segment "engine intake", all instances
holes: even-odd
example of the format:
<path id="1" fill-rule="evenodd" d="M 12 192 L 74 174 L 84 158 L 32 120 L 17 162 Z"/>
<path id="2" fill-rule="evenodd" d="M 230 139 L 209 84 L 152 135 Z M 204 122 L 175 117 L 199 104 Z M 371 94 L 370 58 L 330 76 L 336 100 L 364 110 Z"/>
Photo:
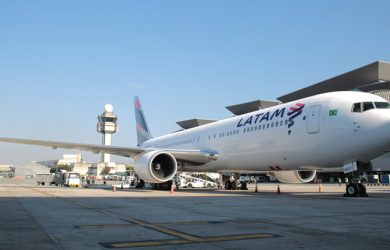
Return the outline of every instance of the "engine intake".
<path id="1" fill-rule="evenodd" d="M 157 183 L 162 183 L 171 180 L 175 175 L 177 171 L 177 162 L 175 158 L 172 154 L 166 152 L 156 151 L 151 151 L 144 154 L 136 161 L 135 166 L 135 171 L 140 178 L 146 182 Z"/>
<path id="2" fill-rule="evenodd" d="M 285 183 L 307 183 L 311 181 L 315 178 L 316 174 L 316 171 L 312 170 L 314 171 L 275 171 L 271 173 L 278 181 Z"/>

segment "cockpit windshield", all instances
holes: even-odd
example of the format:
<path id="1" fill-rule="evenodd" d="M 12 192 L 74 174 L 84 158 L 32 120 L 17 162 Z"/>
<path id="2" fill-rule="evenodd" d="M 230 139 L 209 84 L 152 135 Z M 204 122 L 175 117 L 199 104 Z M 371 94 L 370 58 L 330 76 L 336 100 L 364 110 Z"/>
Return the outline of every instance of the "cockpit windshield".
<path id="1" fill-rule="evenodd" d="M 352 106 L 352 112 L 356 112 L 358 113 L 367 111 L 371 109 L 390 109 L 390 104 L 387 102 L 363 102 L 361 103 L 354 103 Z"/>
<path id="2" fill-rule="evenodd" d="M 374 102 L 375 105 L 377 109 L 388 109 L 390 108 L 390 104 L 387 102 Z"/>

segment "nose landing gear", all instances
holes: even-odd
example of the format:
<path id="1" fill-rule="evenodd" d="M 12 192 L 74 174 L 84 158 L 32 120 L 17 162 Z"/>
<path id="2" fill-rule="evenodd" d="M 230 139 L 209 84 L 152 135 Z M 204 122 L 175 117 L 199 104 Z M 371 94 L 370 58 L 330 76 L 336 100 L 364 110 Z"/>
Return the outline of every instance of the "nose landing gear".
<path id="1" fill-rule="evenodd" d="M 346 185 L 346 192 L 344 195 L 344 197 L 368 197 L 368 195 L 366 191 L 366 187 L 361 183 L 354 182 Z"/>

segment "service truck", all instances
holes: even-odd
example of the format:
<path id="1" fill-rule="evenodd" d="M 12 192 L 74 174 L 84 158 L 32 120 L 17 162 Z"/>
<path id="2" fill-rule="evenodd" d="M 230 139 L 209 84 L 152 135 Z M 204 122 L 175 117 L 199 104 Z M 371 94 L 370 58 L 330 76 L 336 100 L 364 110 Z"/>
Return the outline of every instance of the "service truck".
<path id="1" fill-rule="evenodd" d="M 66 173 L 65 178 L 65 185 L 71 187 L 80 187 L 81 185 L 80 175 L 79 173 L 69 172 L 71 173 Z"/>
<path id="2" fill-rule="evenodd" d="M 53 173 L 49 173 L 51 174 L 36 174 L 36 180 L 38 185 L 50 185 L 55 184 L 55 177 Z"/>

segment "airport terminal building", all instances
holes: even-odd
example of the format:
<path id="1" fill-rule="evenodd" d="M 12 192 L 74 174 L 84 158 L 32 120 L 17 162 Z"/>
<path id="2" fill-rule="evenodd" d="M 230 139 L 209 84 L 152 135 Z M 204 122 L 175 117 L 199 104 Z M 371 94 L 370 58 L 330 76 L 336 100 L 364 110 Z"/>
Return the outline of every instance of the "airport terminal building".
<path id="1" fill-rule="evenodd" d="M 322 93 L 337 91 L 348 91 L 353 90 L 371 93 L 378 95 L 390 101 L 390 63 L 378 61 L 334 77 L 288 94 L 278 97 L 277 99 L 282 102 L 288 102 Z"/>

